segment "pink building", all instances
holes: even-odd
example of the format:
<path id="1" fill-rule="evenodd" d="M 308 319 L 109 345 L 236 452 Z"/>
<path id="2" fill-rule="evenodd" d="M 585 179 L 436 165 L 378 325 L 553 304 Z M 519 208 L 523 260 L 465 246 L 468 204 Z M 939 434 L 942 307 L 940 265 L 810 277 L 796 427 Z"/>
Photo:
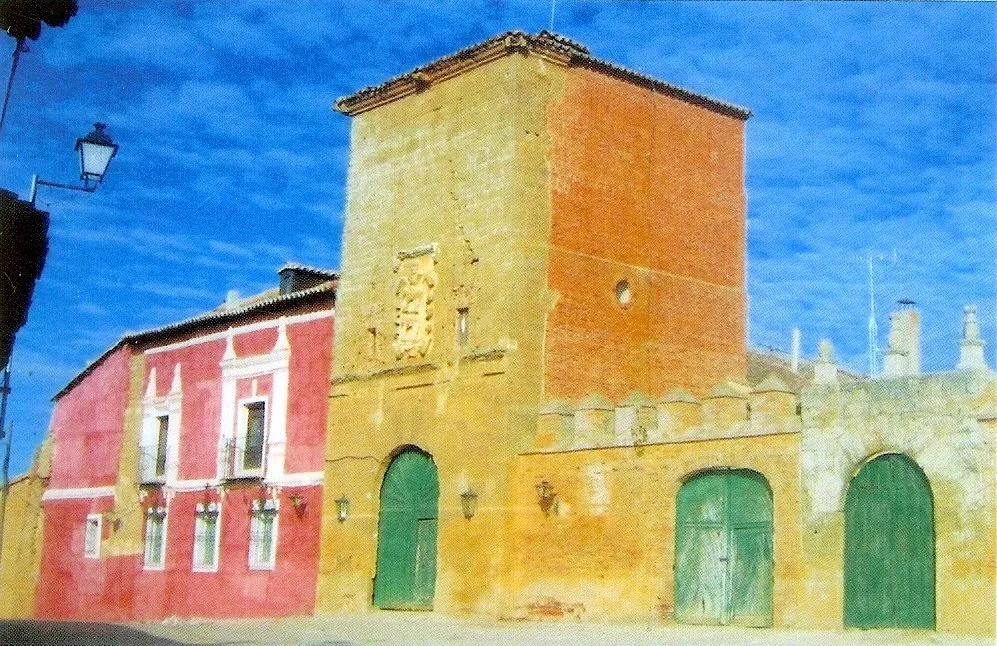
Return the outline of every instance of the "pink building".
<path id="1" fill-rule="evenodd" d="M 44 544 L 35 608 L 37 617 L 120 620 L 178 617 L 236 617 L 311 614 L 314 606 L 322 500 L 323 466 L 337 273 L 288 264 L 280 270 L 281 287 L 245 300 L 232 299 L 220 308 L 185 321 L 125 336 L 57 393 L 50 432 L 53 444 L 52 474 L 43 498 Z"/>

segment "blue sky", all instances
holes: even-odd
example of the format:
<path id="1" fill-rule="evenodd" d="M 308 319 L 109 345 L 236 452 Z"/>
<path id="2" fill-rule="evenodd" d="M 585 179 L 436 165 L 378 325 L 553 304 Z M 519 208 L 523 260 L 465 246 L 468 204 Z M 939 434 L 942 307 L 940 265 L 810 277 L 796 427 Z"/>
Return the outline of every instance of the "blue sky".
<path id="1" fill-rule="evenodd" d="M 541 30 L 550 22 L 550 4 L 543 2 L 108 2 L 81 1 L 80 13 L 63 29 L 47 29 L 22 59 L 0 145 L 0 185 L 26 196 L 32 172 L 52 181 L 72 181 L 76 173 L 72 144 L 100 119 L 121 147 L 103 186 L 93 195 L 41 188 L 38 202 L 52 213 L 51 250 L 27 323 L 16 340 L 9 419 L 16 425 L 12 473 L 24 471 L 49 422 L 52 394 L 125 332 L 160 325 L 215 307 L 231 288 L 247 295 L 276 284 L 275 270 L 286 260 L 338 268 L 350 120 L 329 109 L 334 99 L 508 29 Z M 881 346 L 886 346 L 887 311 L 898 298 L 911 297 L 922 309 L 925 370 L 946 370 L 955 365 L 963 304 L 979 305 L 990 365 L 994 361 L 997 271 L 997 5 L 962 3 L 687 3 L 556 0 L 555 30 L 587 45 L 593 54 L 682 86 L 751 108 L 746 144 L 751 345 L 788 349 L 791 328 L 801 327 L 806 354 L 814 355 L 819 338 L 830 337 L 845 366 L 865 370 L 868 309 L 866 254 L 874 251 Z M 14 41 L 5 39 L 0 59 L 8 62 Z"/>

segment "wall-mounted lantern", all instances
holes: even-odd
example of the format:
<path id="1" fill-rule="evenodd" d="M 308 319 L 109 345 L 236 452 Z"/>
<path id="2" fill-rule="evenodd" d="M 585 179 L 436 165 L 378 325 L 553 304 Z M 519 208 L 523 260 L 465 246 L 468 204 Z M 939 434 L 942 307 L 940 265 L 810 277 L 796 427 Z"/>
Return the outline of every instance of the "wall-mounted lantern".
<path id="1" fill-rule="evenodd" d="M 470 519 L 474 516 L 476 509 L 478 494 L 472 489 L 468 489 L 468 490 L 460 494 L 463 514 L 466 519 Z"/>
<path id="2" fill-rule="evenodd" d="M 350 502 L 344 493 L 340 498 L 335 500 L 337 508 L 337 514 L 339 522 L 345 522 L 349 514 Z"/>
<path id="3" fill-rule="evenodd" d="M 554 504 L 556 496 L 553 486 L 548 480 L 542 480 L 536 487 L 538 494 L 540 506 L 545 515 L 549 513 Z"/>
<path id="4" fill-rule="evenodd" d="M 103 512 L 103 522 L 116 532 L 123 526 L 123 519 L 117 514 L 116 510 L 113 509 Z"/>
<path id="5" fill-rule="evenodd" d="M 303 516 L 306 507 L 306 503 L 301 495 L 295 493 L 289 494 L 289 499 L 295 511 L 298 516 Z"/>
<path id="6" fill-rule="evenodd" d="M 41 179 L 35 174 L 32 179 L 29 201 L 34 206 L 36 199 L 37 187 L 41 185 L 92 193 L 101 182 L 111 160 L 115 155 L 118 149 L 118 145 L 114 143 L 105 131 L 106 125 L 102 123 L 96 123 L 93 131 L 77 140 L 75 150 L 79 153 L 81 186 L 70 185 Z"/>

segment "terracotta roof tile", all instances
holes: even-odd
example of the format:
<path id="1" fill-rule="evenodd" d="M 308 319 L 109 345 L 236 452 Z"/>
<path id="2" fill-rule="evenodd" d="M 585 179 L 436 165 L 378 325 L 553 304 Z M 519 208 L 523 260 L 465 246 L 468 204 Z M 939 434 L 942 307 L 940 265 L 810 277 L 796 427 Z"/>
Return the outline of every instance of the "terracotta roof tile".
<path id="1" fill-rule="evenodd" d="M 418 92 L 435 83 L 497 58 L 517 52 L 531 52 L 544 56 L 552 56 L 569 66 L 585 67 L 738 119 L 747 120 L 752 113 L 745 108 L 665 82 L 593 56 L 585 46 L 561 35 L 543 30 L 535 35 L 516 30 L 503 33 L 445 56 L 405 73 L 389 79 L 378 85 L 365 88 L 337 100 L 334 105 L 335 109 L 351 117 L 401 97 Z"/>

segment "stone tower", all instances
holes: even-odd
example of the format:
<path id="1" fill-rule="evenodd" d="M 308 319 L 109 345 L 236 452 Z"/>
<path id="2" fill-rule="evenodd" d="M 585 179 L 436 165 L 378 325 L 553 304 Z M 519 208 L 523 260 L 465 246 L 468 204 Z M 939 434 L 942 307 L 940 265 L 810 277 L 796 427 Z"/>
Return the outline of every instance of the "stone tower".
<path id="1" fill-rule="evenodd" d="M 659 396 L 677 385 L 701 395 L 721 380 L 745 376 L 745 223 L 743 127 L 748 111 L 595 59 L 585 47 L 555 34 L 508 32 L 337 101 L 336 109 L 353 118 L 327 450 L 325 518 L 336 518 L 335 497 L 351 499 L 350 520 L 324 523 L 318 610 L 363 609 L 371 603 L 371 578 L 376 578 L 381 486 L 393 458 L 409 450 L 431 457 L 439 479 L 433 608 L 454 611 L 500 612 L 508 465 L 523 436 L 533 432 L 540 403 L 551 398 L 579 399 L 594 390 L 618 398 L 635 389 Z M 475 493 L 478 510 L 467 520 L 460 503 Z"/>

